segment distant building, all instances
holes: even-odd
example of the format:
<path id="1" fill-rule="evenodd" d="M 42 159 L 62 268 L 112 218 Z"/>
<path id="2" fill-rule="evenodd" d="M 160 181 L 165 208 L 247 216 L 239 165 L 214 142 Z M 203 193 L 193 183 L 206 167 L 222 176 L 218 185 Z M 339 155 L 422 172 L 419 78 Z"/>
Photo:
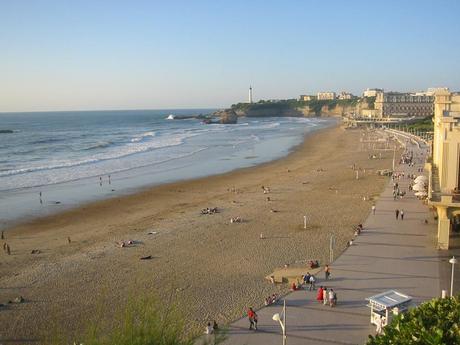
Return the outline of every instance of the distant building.
<path id="1" fill-rule="evenodd" d="M 313 95 L 300 95 L 299 100 L 302 101 L 308 101 L 315 100 L 317 97 Z"/>
<path id="2" fill-rule="evenodd" d="M 434 113 L 434 132 L 432 148 L 432 162 L 426 164 L 425 166 L 429 173 L 428 201 L 430 205 L 436 208 L 438 223 L 437 240 L 439 249 L 449 249 L 451 236 L 453 232 L 457 234 L 460 232 L 460 92 L 452 93 L 447 88 L 435 90 Z"/>
<path id="3" fill-rule="evenodd" d="M 253 103 L 253 99 L 252 86 L 249 87 L 248 103 Z"/>
<path id="4" fill-rule="evenodd" d="M 350 93 L 343 91 L 338 95 L 338 99 L 345 100 L 352 99 L 354 96 Z"/>
<path id="5" fill-rule="evenodd" d="M 427 95 L 426 93 L 421 94 L 417 94 L 394 92 L 389 92 L 377 91 L 374 105 L 377 117 L 423 117 L 432 116 L 434 111 L 434 96 Z"/>
<path id="6" fill-rule="evenodd" d="M 375 88 L 372 89 L 368 88 L 363 92 L 363 97 L 376 97 L 378 92 L 383 92 L 383 89 Z"/>
<path id="7" fill-rule="evenodd" d="M 336 93 L 334 92 L 318 92 L 317 95 L 317 99 L 320 100 L 332 100 L 336 98 Z"/>
<path id="8" fill-rule="evenodd" d="M 435 87 L 433 88 L 428 88 L 426 92 L 427 96 L 428 95 L 434 96 L 436 92 L 445 91 L 449 92 L 449 88 L 445 87 Z"/>

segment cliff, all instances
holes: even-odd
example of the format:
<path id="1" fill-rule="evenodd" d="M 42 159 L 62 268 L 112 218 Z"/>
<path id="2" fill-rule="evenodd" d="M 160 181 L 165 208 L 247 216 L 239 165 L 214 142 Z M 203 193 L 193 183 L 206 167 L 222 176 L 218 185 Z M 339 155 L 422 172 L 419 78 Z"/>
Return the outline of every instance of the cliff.
<path id="1" fill-rule="evenodd" d="M 348 100 L 321 100 L 303 101 L 291 100 L 269 101 L 260 101 L 257 103 L 241 103 L 233 105 L 231 109 L 235 111 L 238 116 L 257 117 L 274 117 L 278 116 L 285 117 L 301 117 L 324 116 L 344 116 L 351 113 L 360 113 L 362 109 L 372 108 L 373 104 L 371 106 L 366 98 L 361 99 L 355 98 Z"/>

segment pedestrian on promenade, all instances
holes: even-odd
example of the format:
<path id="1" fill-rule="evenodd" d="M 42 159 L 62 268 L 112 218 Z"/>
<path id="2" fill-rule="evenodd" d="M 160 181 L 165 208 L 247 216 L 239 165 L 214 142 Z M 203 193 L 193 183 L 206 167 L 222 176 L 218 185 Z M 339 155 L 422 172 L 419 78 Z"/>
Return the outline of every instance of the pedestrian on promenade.
<path id="1" fill-rule="evenodd" d="M 404 211 L 402 208 L 400 211 L 401 220 L 405 219 L 404 218 Z"/>
<path id="2" fill-rule="evenodd" d="M 323 304 L 326 305 L 328 304 L 328 291 L 326 287 L 324 287 L 323 290 Z"/>
<path id="3" fill-rule="evenodd" d="M 257 330 L 258 318 L 258 316 L 256 312 L 254 312 L 254 330 Z"/>
<path id="4" fill-rule="evenodd" d="M 247 313 L 248 315 L 249 324 L 249 328 L 250 330 L 255 329 L 255 324 L 254 319 L 255 321 L 255 315 L 256 315 L 252 307 L 250 307 Z"/>
<path id="5" fill-rule="evenodd" d="M 375 215 L 376 209 L 375 203 L 373 206 L 372 204 L 372 211 L 373 215 Z"/>
<path id="6" fill-rule="evenodd" d="M 323 303 L 323 286 L 320 286 L 320 287 L 317 294 L 317 300 L 320 304 Z"/>
<path id="7" fill-rule="evenodd" d="M 400 213 L 399 209 L 396 209 L 395 212 L 396 218 L 398 221 L 399 217 L 399 213 Z"/>
<path id="8" fill-rule="evenodd" d="M 305 283 L 305 289 L 306 287 L 310 282 L 310 278 L 311 276 L 309 272 L 306 272 L 308 273 L 303 276 L 304 285 Z"/>
<path id="9" fill-rule="evenodd" d="M 330 269 L 328 265 L 326 265 L 324 270 L 325 272 L 325 280 L 328 280 L 330 276 Z"/>
<path id="10" fill-rule="evenodd" d="M 376 334 L 379 335 L 382 333 L 383 329 L 383 322 L 381 314 L 375 321 L 376 325 Z"/>
<path id="11" fill-rule="evenodd" d="M 309 280 L 310 284 L 309 288 L 310 292 L 311 290 L 315 290 L 316 289 L 315 284 L 316 280 L 313 274 L 312 276 L 311 274 L 310 278 L 310 282 Z"/>
<path id="12" fill-rule="evenodd" d="M 329 293 L 329 301 L 330 307 L 332 307 L 336 306 L 337 296 L 333 289 L 330 289 L 328 295 Z"/>

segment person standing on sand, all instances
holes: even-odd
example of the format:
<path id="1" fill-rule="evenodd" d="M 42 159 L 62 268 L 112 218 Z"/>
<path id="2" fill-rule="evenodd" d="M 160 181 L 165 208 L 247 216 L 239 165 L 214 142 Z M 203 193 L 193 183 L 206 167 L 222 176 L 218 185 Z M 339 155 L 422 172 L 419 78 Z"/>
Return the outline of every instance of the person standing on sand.
<path id="1" fill-rule="evenodd" d="M 213 334 L 213 327 L 212 327 L 210 322 L 208 322 L 206 327 L 205 330 L 205 334 L 209 335 L 212 334 Z"/>
<path id="2" fill-rule="evenodd" d="M 396 220 L 400 219 L 399 218 L 399 211 L 400 213 L 399 209 L 396 209 L 395 212 Z"/>
<path id="3" fill-rule="evenodd" d="M 405 219 L 404 218 L 404 211 L 402 208 L 400 211 L 401 220 Z"/>
<path id="4" fill-rule="evenodd" d="M 372 212 L 374 216 L 376 211 L 376 206 L 374 205 L 372 205 Z"/>

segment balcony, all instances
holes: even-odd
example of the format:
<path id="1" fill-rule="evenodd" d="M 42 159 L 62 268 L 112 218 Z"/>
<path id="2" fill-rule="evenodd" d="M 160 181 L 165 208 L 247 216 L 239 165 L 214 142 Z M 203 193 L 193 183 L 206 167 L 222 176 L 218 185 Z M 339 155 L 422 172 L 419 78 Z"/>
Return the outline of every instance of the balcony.
<path id="1" fill-rule="evenodd" d="M 460 188 L 455 188 L 449 192 L 441 191 L 440 185 L 438 168 L 430 163 L 427 163 L 427 169 L 429 172 L 429 203 L 435 206 L 460 207 Z"/>

